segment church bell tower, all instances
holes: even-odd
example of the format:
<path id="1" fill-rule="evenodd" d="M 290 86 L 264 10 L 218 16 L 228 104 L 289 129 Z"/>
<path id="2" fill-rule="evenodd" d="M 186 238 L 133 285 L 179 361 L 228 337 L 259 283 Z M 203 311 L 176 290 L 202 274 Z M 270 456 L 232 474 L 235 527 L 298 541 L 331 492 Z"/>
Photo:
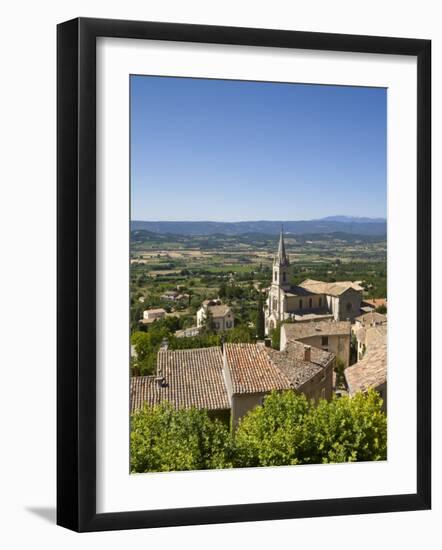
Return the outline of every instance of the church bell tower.
<path id="1" fill-rule="evenodd" d="M 278 249 L 277 253 L 274 259 L 273 264 L 272 284 L 284 290 L 290 290 L 289 275 L 289 267 L 290 265 L 288 257 L 286 254 L 283 234 L 283 230 L 281 227 Z"/>

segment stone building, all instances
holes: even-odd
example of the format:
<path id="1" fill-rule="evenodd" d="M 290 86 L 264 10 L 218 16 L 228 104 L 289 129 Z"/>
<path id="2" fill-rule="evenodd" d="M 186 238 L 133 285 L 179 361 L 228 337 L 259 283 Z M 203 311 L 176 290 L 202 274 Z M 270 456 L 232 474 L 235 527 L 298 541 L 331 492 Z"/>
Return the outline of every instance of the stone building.
<path id="1" fill-rule="evenodd" d="M 200 308 L 197 312 L 197 327 L 202 328 L 205 324 L 209 313 L 212 323 L 212 329 L 216 332 L 221 332 L 231 330 L 234 326 L 234 315 L 230 307 L 226 304 L 222 304 L 220 300 L 205 300 Z"/>
<path id="2" fill-rule="evenodd" d="M 364 342 L 365 350 L 361 359 L 355 364 L 347 368 L 344 373 L 350 396 L 358 392 L 365 392 L 370 388 L 375 389 L 381 396 L 383 400 L 383 408 L 386 413 L 387 407 L 387 324 L 361 328 L 359 332 L 364 331 Z"/>
<path id="3" fill-rule="evenodd" d="M 284 350 L 291 341 L 298 341 L 316 348 L 333 353 L 335 356 L 341 359 L 346 368 L 349 364 L 350 358 L 351 324 L 349 321 L 314 321 L 306 323 L 286 323 L 281 326 L 280 349 Z"/>
<path id="4" fill-rule="evenodd" d="M 277 323 L 287 320 L 298 322 L 316 320 L 334 319 L 335 321 L 352 320 L 359 315 L 362 298 L 362 287 L 350 281 L 331 282 L 331 283 L 308 279 L 297 285 L 291 285 L 289 281 L 290 271 L 290 263 L 285 248 L 283 233 L 281 230 L 277 254 L 273 260 L 272 281 L 266 305 L 265 318 L 266 333 L 268 334 L 276 327 Z"/>
<path id="5" fill-rule="evenodd" d="M 149 324 L 159 319 L 163 318 L 166 314 L 166 313 L 165 309 L 161 308 L 154 308 L 156 309 L 152 309 L 144 310 L 143 315 L 143 317 L 140 322 L 144 324 Z"/>
<path id="6" fill-rule="evenodd" d="M 303 393 L 309 398 L 316 401 L 321 398 L 330 399 L 332 395 L 332 381 L 335 358 L 334 354 L 296 342 L 289 342 L 284 351 L 273 350 L 260 344 L 226 344 L 222 347 L 171 351 L 163 350 L 158 351 L 157 372 L 155 376 L 131 377 L 131 411 L 134 412 L 145 404 L 152 407 L 163 402 L 169 402 L 177 409 L 194 407 L 207 410 L 210 416 L 231 421 L 231 425 L 234 429 L 242 417 L 255 407 L 262 404 L 265 396 L 273 391 L 291 390 Z"/>
<path id="7" fill-rule="evenodd" d="M 385 316 L 375 313 L 376 317 L 371 317 L 366 319 L 365 315 L 361 317 L 367 320 L 363 321 L 356 321 L 353 327 L 353 332 L 356 338 L 357 344 L 357 359 L 360 360 L 364 357 L 368 349 L 369 348 L 377 345 L 384 337 L 386 338 L 387 322 L 385 317 L 385 321 L 379 319 L 378 316 L 384 317 Z"/>
<path id="8" fill-rule="evenodd" d="M 365 328 L 371 326 L 383 325 L 387 323 L 387 316 L 379 313 L 375 311 L 371 311 L 363 314 L 355 318 L 355 324 L 354 329 L 357 330 L 360 328 Z"/>

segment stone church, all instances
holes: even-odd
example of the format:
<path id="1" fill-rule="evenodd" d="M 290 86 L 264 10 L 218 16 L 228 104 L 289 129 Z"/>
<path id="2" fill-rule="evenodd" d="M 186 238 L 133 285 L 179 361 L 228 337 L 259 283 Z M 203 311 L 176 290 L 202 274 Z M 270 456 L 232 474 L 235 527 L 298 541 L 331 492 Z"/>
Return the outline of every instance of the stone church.
<path id="1" fill-rule="evenodd" d="M 269 334 L 278 322 L 286 321 L 301 322 L 320 320 L 352 320 L 361 313 L 362 289 L 359 285 L 350 281 L 331 282 L 329 283 L 316 280 L 308 279 L 296 286 L 290 284 L 290 264 L 288 255 L 286 254 L 283 231 L 281 231 L 277 253 L 273 262 L 272 281 L 267 300 L 265 314 L 265 322 L 266 334 Z"/>

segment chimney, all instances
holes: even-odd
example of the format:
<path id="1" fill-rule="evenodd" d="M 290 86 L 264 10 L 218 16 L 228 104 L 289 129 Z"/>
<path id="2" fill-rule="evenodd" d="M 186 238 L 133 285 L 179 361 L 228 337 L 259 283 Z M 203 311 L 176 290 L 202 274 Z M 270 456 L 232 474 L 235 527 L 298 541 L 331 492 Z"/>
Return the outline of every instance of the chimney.
<path id="1" fill-rule="evenodd" d="M 155 378 L 155 383 L 156 381 L 157 388 L 163 388 L 167 386 L 167 384 L 165 378 L 161 376 L 159 376 Z"/>
<path id="2" fill-rule="evenodd" d="M 304 361 L 309 362 L 311 362 L 311 347 L 307 345 L 304 345 Z"/>

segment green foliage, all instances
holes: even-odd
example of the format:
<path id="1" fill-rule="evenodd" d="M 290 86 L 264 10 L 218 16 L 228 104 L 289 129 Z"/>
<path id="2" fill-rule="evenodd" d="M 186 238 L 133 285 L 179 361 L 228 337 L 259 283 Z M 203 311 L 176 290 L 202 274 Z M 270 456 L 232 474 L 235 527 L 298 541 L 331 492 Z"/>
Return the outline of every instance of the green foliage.
<path id="1" fill-rule="evenodd" d="M 304 395 L 297 396 L 292 392 L 286 392 L 282 394 L 273 393 L 265 399 L 264 406 L 255 408 L 241 421 L 235 437 L 236 452 L 235 457 L 235 466 L 240 467 L 270 466 L 298 464 L 304 462 L 308 441 L 304 427 L 305 422 L 311 407 Z"/>
<path id="2" fill-rule="evenodd" d="M 351 335 L 350 348 L 350 354 L 349 365 L 351 365 L 355 364 L 358 360 L 358 342 L 355 334 L 352 331 Z"/>
<path id="3" fill-rule="evenodd" d="M 264 309 L 264 305 L 263 300 L 262 293 L 260 293 L 258 299 L 257 305 L 256 320 L 256 335 L 259 340 L 263 340 L 265 336 L 265 328 Z"/>
<path id="4" fill-rule="evenodd" d="M 281 323 L 278 322 L 276 326 L 271 332 L 270 337 L 271 335 L 271 342 L 273 349 L 279 350 L 280 348 L 280 343 L 281 327 Z"/>
<path id="5" fill-rule="evenodd" d="M 133 473 L 137 472 L 198 470 L 231 467 L 232 440 L 227 426 L 218 420 L 210 420 L 206 412 L 195 409 L 175 411 L 168 403 L 151 409 L 147 407 L 133 414 L 131 420 L 131 438 L 130 443 L 131 469 Z"/>
<path id="6" fill-rule="evenodd" d="M 376 307 L 375 311 L 381 314 L 386 314 L 387 312 L 387 306 L 384 304 L 382 304 L 377 307 Z"/>
<path id="7" fill-rule="evenodd" d="M 209 308 L 208 307 L 204 313 L 203 324 L 201 330 L 201 334 L 208 335 L 214 334 L 214 325 L 213 316 Z"/>
<path id="8" fill-rule="evenodd" d="M 335 363 L 334 371 L 336 374 L 336 386 L 339 387 L 343 387 L 345 384 L 345 379 L 344 374 L 345 366 L 343 360 L 338 357 L 337 356 Z"/>
<path id="9" fill-rule="evenodd" d="M 321 399 L 318 406 L 308 402 L 304 395 L 297 395 L 293 392 L 286 392 L 281 395 L 274 393 L 266 398 L 262 407 L 257 407 L 242 420 L 236 434 L 236 465 L 248 467 L 255 466 L 278 466 L 276 465 L 382 460 L 386 459 L 387 445 L 387 424 L 385 415 L 381 411 L 382 400 L 376 392 L 370 391 L 367 395 L 359 394 L 352 398 L 346 397 L 336 398 L 330 402 Z"/>
<path id="10" fill-rule="evenodd" d="M 245 325 L 236 326 L 236 327 L 224 333 L 225 337 L 225 341 L 231 343 L 252 343 L 254 340 L 254 330 Z"/>
<path id="11" fill-rule="evenodd" d="M 366 394 L 358 394 L 352 398 L 346 397 L 336 398 L 330 402 L 321 399 L 317 406 L 303 395 L 292 392 L 273 393 L 265 398 L 263 406 L 258 406 L 247 414 L 241 421 L 234 438 L 225 423 L 211 419 L 205 411 L 193 409 L 174 410 L 169 404 L 143 409 L 133 414 L 131 420 L 131 472 L 195 470 L 218 468 L 271 466 L 385 460 L 387 455 L 387 420 L 381 409 L 382 401 L 377 393 L 371 390 Z"/>
<path id="12" fill-rule="evenodd" d="M 187 337 L 179 338 L 172 336 L 169 340 L 169 349 L 174 350 L 190 349 L 211 347 L 214 346 L 221 346 L 221 336 L 214 334 L 203 334 L 197 336 L 191 337 Z"/>

